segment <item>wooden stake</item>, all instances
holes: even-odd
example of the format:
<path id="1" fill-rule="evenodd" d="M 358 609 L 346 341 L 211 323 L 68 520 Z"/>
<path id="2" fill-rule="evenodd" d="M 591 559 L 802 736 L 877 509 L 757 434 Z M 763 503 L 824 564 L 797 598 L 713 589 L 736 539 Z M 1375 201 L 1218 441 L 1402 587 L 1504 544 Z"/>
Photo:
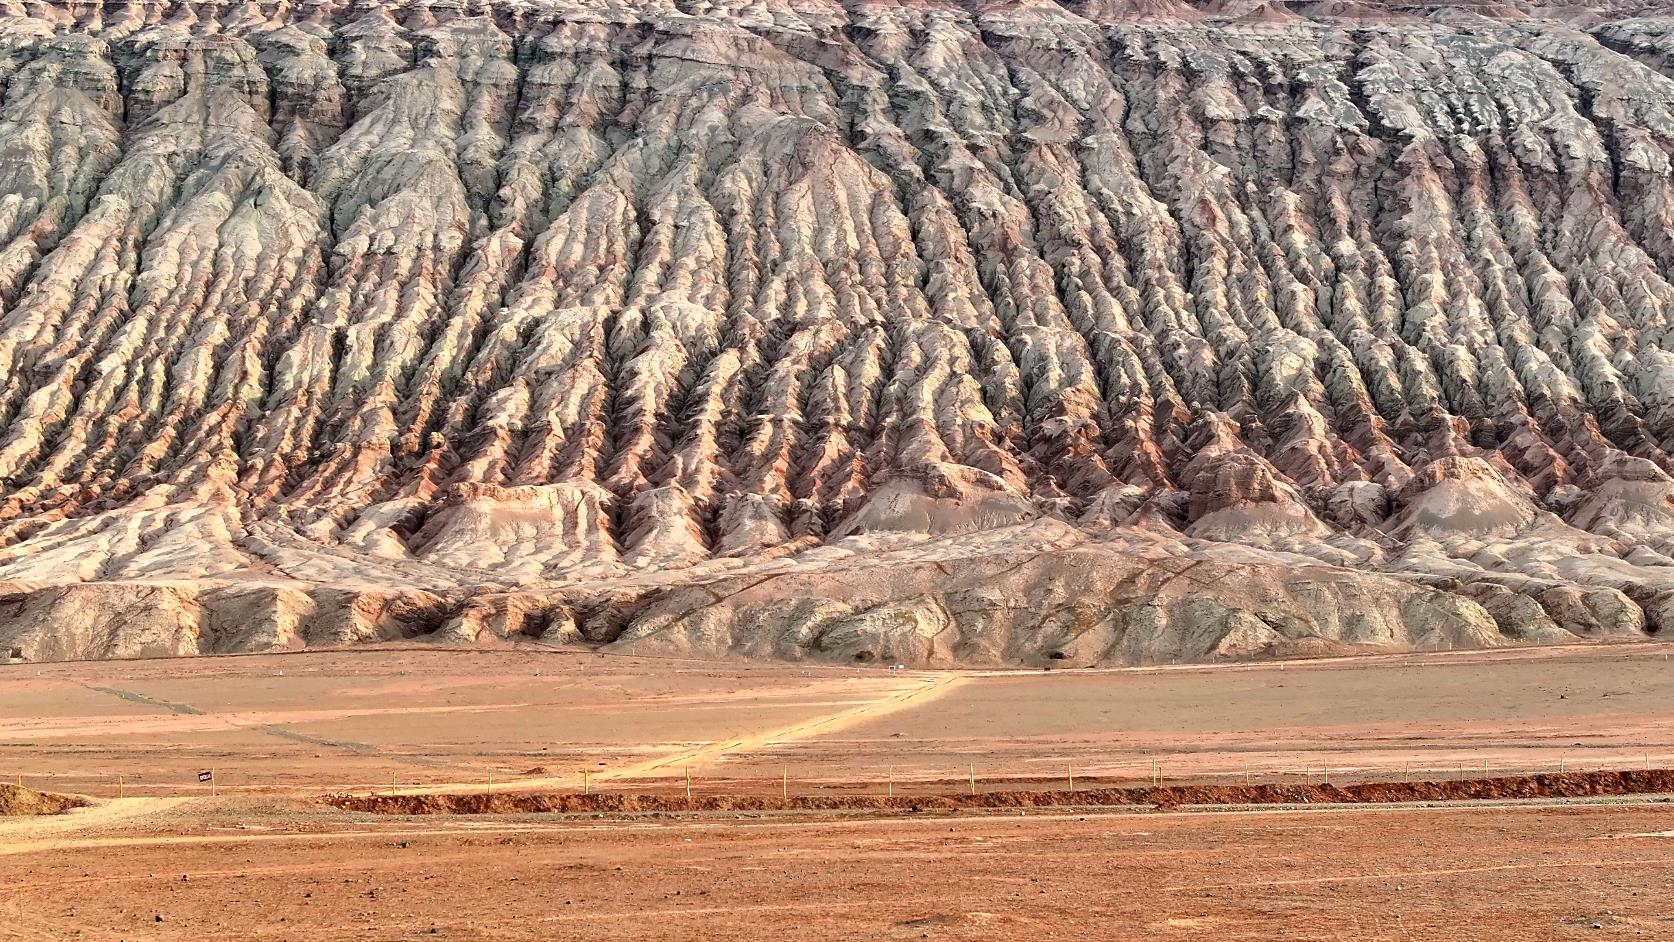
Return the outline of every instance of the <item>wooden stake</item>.
<path id="1" fill-rule="evenodd" d="M 974 763 L 969 768 L 970 793 L 974 796 L 977 794 L 974 776 Z"/>
<path id="2" fill-rule="evenodd" d="M 211 786 L 211 796 L 215 798 L 217 791 L 217 776 L 215 767 L 211 767 L 211 778 L 210 782 Z"/>
<path id="3" fill-rule="evenodd" d="M 891 765 L 888 770 L 888 796 L 893 797 L 893 769 Z"/>
<path id="4" fill-rule="evenodd" d="M 119 780 L 118 784 L 119 788 L 119 799 L 125 797 L 125 782 L 123 776 L 119 775 Z"/>
<path id="5" fill-rule="evenodd" d="M 692 796 L 692 779 L 690 767 L 688 765 L 685 769 L 685 792 L 688 803 Z"/>
<path id="6" fill-rule="evenodd" d="M 487 790 L 491 793 L 493 786 L 493 777 L 492 770 L 489 770 L 487 776 Z"/>
<path id="7" fill-rule="evenodd" d="M 391 773 L 390 795 L 394 795 L 396 791 L 396 772 Z"/>
<path id="8" fill-rule="evenodd" d="M 1243 763 L 1244 767 L 1244 782 L 1247 786 L 1251 781 L 1251 775 L 1249 767 L 1249 763 L 1246 761 Z"/>
<path id="9" fill-rule="evenodd" d="M 587 770 L 583 770 L 584 795 L 589 794 L 589 774 Z"/>
<path id="10" fill-rule="evenodd" d="M 788 765 L 782 766 L 781 798 L 788 801 Z"/>
<path id="11" fill-rule="evenodd" d="M 1068 775 L 1069 789 L 1071 793 L 1075 793 L 1075 788 L 1073 766 L 1073 762 L 1068 763 Z"/>

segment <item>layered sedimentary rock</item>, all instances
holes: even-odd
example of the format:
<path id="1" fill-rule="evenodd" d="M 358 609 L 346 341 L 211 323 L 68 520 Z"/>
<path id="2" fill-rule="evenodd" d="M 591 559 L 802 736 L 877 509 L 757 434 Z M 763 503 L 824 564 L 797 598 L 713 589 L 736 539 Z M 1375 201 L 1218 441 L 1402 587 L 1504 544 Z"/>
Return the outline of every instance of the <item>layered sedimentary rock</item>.
<path id="1" fill-rule="evenodd" d="M 651 651 L 917 663 L 1101 663 L 1646 636 L 1674 618 L 1674 22 L 1650 5 L 1247 3 L 961 0 L 207 2 L 0 0 L 0 654 L 64 658 L 265 650 L 418 636 L 470 643 L 514 636 Z"/>

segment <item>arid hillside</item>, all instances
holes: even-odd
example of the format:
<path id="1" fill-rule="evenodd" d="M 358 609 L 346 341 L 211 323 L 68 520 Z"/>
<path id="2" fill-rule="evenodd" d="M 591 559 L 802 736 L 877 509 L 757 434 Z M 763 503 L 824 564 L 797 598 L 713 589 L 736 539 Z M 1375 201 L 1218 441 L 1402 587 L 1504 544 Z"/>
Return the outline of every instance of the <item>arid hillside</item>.
<path id="1" fill-rule="evenodd" d="M 0 0 L 0 651 L 38 660 L 269 650 L 418 636 L 468 643 L 518 635 L 660 653 L 948 664 L 1104 663 L 1643 637 L 1674 617 L 1674 22 L 1653 5 L 1278 3 L 1261 0 L 970 0 L 170 2 Z"/>

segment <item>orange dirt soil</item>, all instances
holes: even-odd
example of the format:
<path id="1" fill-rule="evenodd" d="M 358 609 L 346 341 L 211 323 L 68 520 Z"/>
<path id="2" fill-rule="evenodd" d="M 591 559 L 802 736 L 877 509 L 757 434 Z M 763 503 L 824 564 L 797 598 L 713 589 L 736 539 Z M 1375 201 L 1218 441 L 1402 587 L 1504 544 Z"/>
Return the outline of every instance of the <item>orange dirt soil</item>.
<path id="1" fill-rule="evenodd" d="M 0 778 L 96 799 L 64 814 L 0 820 L 0 940 L 472 940 L 1181 939 L 1457 942 L 1674 937 L 1674 817 L 1666 793 L 1674 752 L 1670 644 L 1651 643 L 1139 670 L 941 673 L 600 656 L 533 648 L 492 652 L 402 648 L 191 660 L 0 666 Z M 1222 802 L 1307 802 L 1275 808 L 1193 808 Z M 369 814 L 355 808 L 402 812 L 491 810 L 500 814 Z M 684 806 L 686 771 L 693 771 L 693 811 Z M 584 769 L 597 795 L 575 796 Z M 214 767 L 218 796 L 196 779 Z M 980 797 L 960 798 L 974 772 Z"/>
<path id="2" fill-rule="evenodd" d="M 973 774 L 992 788 L 1066 785 L 1069 770 L 1088 785 L 1149 783 L 1155 761 L 1165 781 L 1241 782 L 1247 766 L 1257 782 L 1366 779 L 1445 778 L 1564 770 L 1674 767 L 1673 643 L 1643 643 L 1154 669 L 947 673 L 617 657 L 533 648 L 510 651 L 387 649 L 226 658 L 0 666 L 0 778 L 43 790 L 116 796 L 165 796 L 208 794 L 196 773 L 214 767 L 222 791 L 307 794 L 388 789 L 458 791 L 486 784 L 553 791 L 580 790 L 583 769 L 603 789 L 679 792 L 689 768 L 699 791 L 778 793 L 783 776 L 798 794 L 883 793 L 891 776 L 898 791 L 942 792 Z"/>
<path id="3" fill-rule="evenodd" d="M 1667 809 L 1641 805 L 1513 806 L 1194 813 L 1064 814 L 1032 811 L 909 817 L 692 818 L 633 822 L 538 818 L 326 819 L 307 811 L 224 803 L 200 818 L 170 816 L 82 845 L 0 853 L 0 939 L 152 942 L 233 938 L 260 940 L 534 940 L 595 937 L 616 940 L 1048 939 L 1513 942 L 1559 939 L 1667 939 L 1674 931 L 1674 838 Z"/>

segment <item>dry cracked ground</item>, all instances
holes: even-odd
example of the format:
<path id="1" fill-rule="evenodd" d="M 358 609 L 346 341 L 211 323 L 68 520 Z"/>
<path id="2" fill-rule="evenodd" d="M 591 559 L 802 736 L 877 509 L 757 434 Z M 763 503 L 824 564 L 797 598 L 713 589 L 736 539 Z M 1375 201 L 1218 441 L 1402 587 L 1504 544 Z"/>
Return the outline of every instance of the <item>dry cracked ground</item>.
<path id="1" fill-rule="evenodd" d="M 272 650 L 421 636 L 458 643 L 523 637 L 657 653 L 955 664 L 1114 663 L 1643 637 L 1674 620 L 1674 17 L 1674 6 L 1136 0 L 608 0 L 203 2 L 0 0 L 0 652 L 35 660 Z"/>

